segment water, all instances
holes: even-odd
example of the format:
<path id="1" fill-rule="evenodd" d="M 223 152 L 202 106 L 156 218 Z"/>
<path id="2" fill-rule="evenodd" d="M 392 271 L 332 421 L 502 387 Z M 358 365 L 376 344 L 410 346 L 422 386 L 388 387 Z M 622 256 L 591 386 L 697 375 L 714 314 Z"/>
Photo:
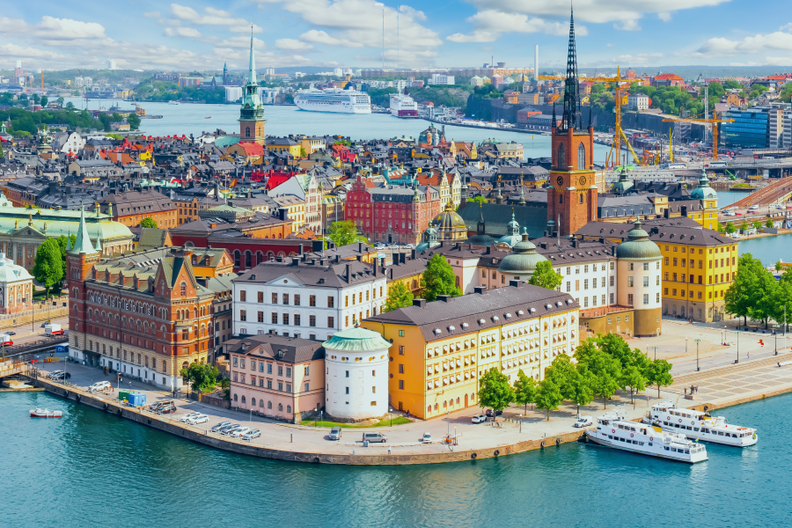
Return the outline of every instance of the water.
<path id="1" fill-rule="evenodd" d="M 750 194 L 745 192 L 725 191 L 717 191 L 718 199 L 718 205 L 720 209 L 727 207 L 740 200 L 748 196 Z"/>
<path id="2" fill-rule="evenodd" d="M 389 139 L 395 137 L 408 137 L 417 138 L 421 131 L 429 126 L 428 121 L 399 119 L 386 114 L 357 115 L 310 112 L 302 111 L 292 106 L 265 106 L 266 134 L 277 136 L 292 134 L 323 135 L 341 135 L 355 140 L 372 139 Z M 144 119 L 141 123 L 141 133 L 157 136 L 192 134 L 198 137 L 203 131 L 212 132 L 219 128 L 228 133 L 238 133 L 239 105 L 216 105 L 190 104 L 170 105 L 166 103 L 140 102 L 147 114 L 162 115 L 162 119 Z M 480 142 L 491 137 L 501 141 L 515 141 L 523 144 L 525 158 L 550 157 L 551 138 L 546 136 L 496 130 L 446 126 L 447 140 Z M 88 109 L 108 108 L 118 103 L 122 109 L 134 110 L 134 105 L 128 102 L 113 100 L 89 100 Z M 594 153 L 596 163 L 604 163 L 609 147 L 595 144 Z M 79 108 L 85 108 L 85 100 L 76 98 L 65 98 Z"/>
<path id="3" fill-rule="evenodd" d="M 758 238 L 741 241 L 738 244 L 738 250 L 739 254 L 750 253 L 755 258 L 759 259 L 765 267 L 773 266 L 780 260 L 784 262 L 788 262 L 792 261 L 792 234 L 786 234 L 775 236 Z"/>
<path id="4" fill-rule="evenodd" d="M 349 467 L 276 462 L 216 451 L 44 393 L 2 393 L 0 399 L 4 414 L 0 426 L 0 473 L 0 519 L 3 526 L 26 527 L 119 526 L 297 526 L 348 527 L 573 526 L 700 527 L 789 525 L 788 485 L 784 484 L 792 471 L 789 442 L 782 423 L 792 402 L 792 394 L 721 410 L 732 423 L 759 427 L 760 444 L 744 449 L 708 445 L 709 461 L 691 466 L 575 443 L 508 457 L 451 464 L 399 467 Z M 37 406 L 63 409 L 63 419 L 30 419 L 27 411 Z"/>

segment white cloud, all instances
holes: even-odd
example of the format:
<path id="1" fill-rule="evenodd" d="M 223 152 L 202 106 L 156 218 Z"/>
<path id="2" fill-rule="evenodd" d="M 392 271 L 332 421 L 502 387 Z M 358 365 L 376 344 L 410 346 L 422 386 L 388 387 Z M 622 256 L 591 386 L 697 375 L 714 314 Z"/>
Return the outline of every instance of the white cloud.
<path id="1" fill-rule="evenodd" d="M 4 58 L 10 60 L 34 58 L 32 59 L 47 59 L 56 60 L 65 58 L 63 55 L 30 47 L 25 47 L 10 43 L 0 45 L 0 58 Z"/>
<path id="2" fill-rule="evenodd" d="M 204 14 L 199 14 L 194 8 L 173 3 L 171 5 L 171 12 L 176 18 L 195 25 L 206 25 L 229 26 L 231 31 L 236 32 L 244 32 L 249 31 L 249 22 L 241 18 L 234 18 L 232 14 L 226 11 L 215 9 L 211 7 L 204 8 Z M 263 32 L 262 28 L 254 24 L 253 29 L 254 34 Z"/>
<path id="3" fill-rule="evenodd" d="M 661 20 L 665 22 L 669 22 L 672 18 L 672 14 L 669 12 L 661 12 L 657 15 L 660 20 Z"/>
<path id="4" fill-rule="evenodd" d="M 424 12 L 415 9 L 409 6 L 405 5 L 401 5 L 399 8 L 399 12 L 408 16 L 415 20 L 426 21 L 427 18 Z"/>
<path id="5" fill-rule="evenodd" d="M 626 20 L 624 21 L 613 23 L 613 27 L 618 30 L 627 31 L 639 31 L 641 28 L 637 21 L 638 20 Z"/>
<path id="6" fill-rule="evenodd" d="M 315 47 L 310 44 L 299 40 L 285 38 L 283 39 L 276 39 L 276 47 L 279 49 L 299 51 L 306 51 L 311 50 Z"/>
<path id="7" fill-rule="evenodd" d="M 732 40 L 725 38 L 711 38 L 692 55 L 703 58 L 723 57 L 727 56 L 763 54 L 773 51 L 792 51 L 792 33 L 779 31 L 767 34 L 762 34 L 746 37 L 741 40 Z"/>
<path id="8" fill-rule="evenodd" d="M 471 34 L 467 35 L 461 33 L 457 33 L 447 36 L 446 39 L 452 42 L 459 43 L 478 43 L 493 42 L 497 40 L 500 34 L 495 32 L 484 31 L 478 30 L 474 30 Z"/>
<path id="9" fill-rule="evenodd" d="M 315 30 L 310 30 L 299 37 L 301 41 L 321 44 L 345 47 L 362 47 L 362 44 L 357 42 L 352 42 L 331 36 L 327 32 L 313 29 Z"/>
<path id="10" fill-rule="evenodd" d="M 483 10 L 465 20 L 473 25 L 474 29 L 472 33 L 468 35 L 458 33 L 445 37 L 450 41 L 458 43 L 477 42 L 492 42 L 498 39 L 502 33 L 514 32 L 519 33 L 543 33 L 562 36 L 568 34 L 568 27 L 565 23 L 548 21 L 535 17 L 531 18 L 524 14 L 491 10 Z M 584 36 L 588 34 L 587 27 L 578 25 L 575 32 L 579 36 Z"/>
<path id="11" fill-rule="evenodd" d="M 619 56 L 612 59 L 611 62 L 615 64 L 622 64 L 632 66 L 642 66 L 657 63 L 657 60 L 665 56 L 663 53 L 639 53 L 637 54 L 628 54 Z"/>
<path id="12" fill-rule="evenodd" d="M 197 29 L 193 28 L 180 27 L 176 28 L 169 28 L 171 27 L 165 29 L 164 34 L 170 37 L 200 38 L 203 36 Z"/>
<path id="13" fill-rule="evenodd" d="M 158 18 L 162 17 L 160 11 L 150 11 L 152 12 L 147 12 L 143 13 L 143 16 L 147 18 Z"/>

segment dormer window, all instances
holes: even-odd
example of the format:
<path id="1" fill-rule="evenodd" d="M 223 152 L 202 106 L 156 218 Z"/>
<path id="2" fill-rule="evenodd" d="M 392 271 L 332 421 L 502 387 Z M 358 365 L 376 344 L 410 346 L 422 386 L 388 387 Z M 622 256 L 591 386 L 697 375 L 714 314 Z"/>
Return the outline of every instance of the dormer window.
<path id="1" fill-rule="evenodd" d="M 186 282 L 182 282 L 180 285 L 180 296 L 185 297 L 187 294 L 187 287 Z"/>

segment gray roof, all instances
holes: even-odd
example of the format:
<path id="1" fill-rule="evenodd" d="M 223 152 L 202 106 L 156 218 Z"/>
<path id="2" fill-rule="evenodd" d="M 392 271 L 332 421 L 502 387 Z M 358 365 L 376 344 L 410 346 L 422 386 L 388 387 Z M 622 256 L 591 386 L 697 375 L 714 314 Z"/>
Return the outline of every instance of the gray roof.
<path id="1" fill-rule="evenodd" d="M 414 305 L 378 315 L 368 321 L 419 327 L 426 342 L 445 339 L 456 334 L 462 335 L 475 331 L 479 331 L 523 320 L 529 320 L 540 316 L 556 314 L 579 306 L 569 294 L 543 288 L 512 280 L 509 286 L 434 302 L 426 303 L 424 307 Z"/>
<path id="2" fill-rule="evenodd" d="M 233 339 L 227 342 L 227 350 L 231 353 L 259 357 L 292 364 L 321 359 L 325 358 L 325 350 L 320 342 L 311 340 L 267 334 L 262 334 L 238 339 Z"/>
<path id="3" fill-rule="evenodd" d="M 469 231 L 476 232 L 479 219 L 482 214 L 485 221 L 485 230 L 488 235 L 499 238 L 507 234 L 507 227 L 512 218 L 512 209 L 516 220 L 521 227 L 527 228 L 530 237 L 535 238 L 543 235 L 546 227 L 547 219 L 547 203 L 530 203 L 524 206 L 515 206 L 508 204 L 485 203 L 481 204 L 468 202 L 459 206 L 458 213 L 465 222 Z"/>
<path id="4" fill-rule="evenodd" d="M 344 261 L 336 260 L 331 263 L 326 260 L 302 260 L 297 257 L 284 259 L 280 262 L 273 260 L 263 262 L 252 269 L 242 273 L 234 282 L 238 284 L 243 283 L 263 284 L 273 280 L 287 277 L 294 282 L 311 287 L 341 288 L 351 285 L 367 283 L 383 277 L 374 266 L 358 261 Z"/>

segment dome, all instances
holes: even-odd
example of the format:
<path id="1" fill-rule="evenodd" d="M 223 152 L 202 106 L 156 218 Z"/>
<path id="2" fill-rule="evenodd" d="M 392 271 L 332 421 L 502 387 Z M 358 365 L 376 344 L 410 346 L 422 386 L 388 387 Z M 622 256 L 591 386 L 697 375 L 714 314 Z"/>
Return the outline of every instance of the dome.
<path id="1" fill-rule="evenodd" d="M 390 348 L 391 344 L 382 337 L 379 333 L 362 328 L 351 328 L 336 333 L 321 345 L 327 349 L 338 350 L 350 352 L 360 352 L 386 350 Z"/>
<path id="2" fill-rule="evenodd" d="M 442 229 L 446 229 L 463 228 L 467 231 L 467 227 L 465 222 L 459 214 L 454 211 L 452 202 L 449 200 L 446 205 L 444 211 L 442 212 L 433 219 L 431 223 L 435 228 Z"/>
<path id="3" fill-rule="evenodd" d="M 523 230 L 522 239 L 512 248 L 512 252 L 503 259 L 498 269 L 501 273 L 522 274 L 532 274 L 539 263 L 547 260 L 544 256 L 536 252 L 536 247 L 533 243 L 529 241 L 527 231 Z"/>
<path id="4" fill-rule="evenodd" d="M 521 240 L 519 223 L 516 221 L 514 212 L 513 210 L 512 219 L 507 225 L 507 234 L 500 238 L 497 242 L 506 244 L 511 247 L 514 247 Z"/>
<path id="5" fill-rule="evenodd" d="M 476 234 L 467 239 L 465 243 L 474 246 L 489 247 L 493 245 L 494 241 L 489 235 L 483 234 Z"/>
<path id="6" fill-rule="evenodd" d="M 650 240 L 647 232 L 642 229 L 640 220 L 636 220 L 634 227 L 628 234 L 628 240 L 620 244 L 617 248 L 617 258 L 636 260 L 643 260 L 660 259 L 662 255 L 658 246 Z"/>
<path id="7" fill-rule="evenodd" d="M 631 182 L 627 173 L 626 168 L 622 168 L 619 179 L 616 183 L 614 183 L 611 189 L 613 193 L 623 195 L 630 189 L 635 185 Z"/>
<path id="8" fill-rule="evenodd" d="M 438 240 L 439 239 L 437 230 L 431 226 L 425 230 L 422 237 L 422 241 L 416 246 L 416 251 L 419 252 L 439 246 L 440 244 Z"/>
<path id="9" fill-rule="evenodd" d="M 708 178 L 705 171 L 702 168 L 702 174 L 699 182 L 699 186 L 691 192 L 690 199 L 701 200 L 710 200 L 717 199 L 717 192 L 710 186 Z"/>

